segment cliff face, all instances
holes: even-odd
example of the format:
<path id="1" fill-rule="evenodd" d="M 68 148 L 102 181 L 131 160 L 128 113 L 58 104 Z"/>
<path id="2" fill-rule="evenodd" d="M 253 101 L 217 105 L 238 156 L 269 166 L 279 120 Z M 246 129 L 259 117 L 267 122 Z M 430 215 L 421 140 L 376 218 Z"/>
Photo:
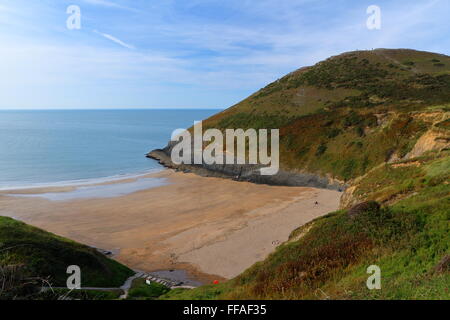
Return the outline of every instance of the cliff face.
<path id="1" fill-rule="evenodd" d="M 274 175 L 261 175 L 259 171 L 261 165 L 246 165 L 236 164 L 232 165 L 226 164 L 221 165 L 217 164 L 210 165 L 206 164 L 200 165 L 174 164 L 171 159 L 171 152 L 172 148 L 169 144 L 166 148 L 154 150 L 147 154 L 147 157 L 157 160 L 161 164 L 166 167 L 185 172 L 190 172 L 207 177 L 218 177 L 232 179 L 238 181 L 244 181 L 263 184 L 293 186 L 303 186 L 332 189 L 341 191 L 346 188 L 345 183 L 325 177 L 308 173 L 299 173 L 280 170 Z"/>

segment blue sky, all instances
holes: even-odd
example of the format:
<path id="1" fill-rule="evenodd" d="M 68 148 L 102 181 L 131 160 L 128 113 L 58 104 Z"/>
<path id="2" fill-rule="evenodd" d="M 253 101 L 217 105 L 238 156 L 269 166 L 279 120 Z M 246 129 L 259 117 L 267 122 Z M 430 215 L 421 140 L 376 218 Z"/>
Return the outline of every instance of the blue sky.
<path id="1" fill-rule="evenodd" d="M 313 64 L 329 56 L 352 50 L 378 48 L 411 48 L 450 54 L 450 0 L 348 1 L 294 0 L 118 0 L 0 0 L 0 109 L 35 108 L 73 108 L 228 107 L 281 76 L 300 67 Z M 367 15 L 366 10 L 369 5 L 378 5 L 381 10 L 381 30 L 368 30 L 366 26 Z M 69 30 L 66 26 L 67 15 L 66 10 L 69 5 L 78 5 L 81 10 L 81 30 Z"/>

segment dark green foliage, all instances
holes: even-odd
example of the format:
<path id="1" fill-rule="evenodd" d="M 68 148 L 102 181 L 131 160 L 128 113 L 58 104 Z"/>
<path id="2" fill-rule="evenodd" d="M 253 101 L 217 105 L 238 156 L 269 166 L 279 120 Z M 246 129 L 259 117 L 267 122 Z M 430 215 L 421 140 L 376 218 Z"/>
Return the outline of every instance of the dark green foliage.
<path id="1" fill-rule="evenodd" d="M 53 286 L 66 286 L 66 280 L 68 276 L 66 272 L 68 266 L 73 265 L 78 265 L 81 269 L 81 276 L 82 286 L 101 287 L 119 287 L 134 272 L 117 262 L 106 257 L 93 248 L 88 247 L 52 234 L 7 217 L 0 217 L 0 265 L 5 266 L 10 265 L 21 264 L 25 266 L 27 274 L 34 277 L 41 277 L 45 278 L 50 277 L 50 281 Z"/>
<path id="2" fill-rule="evenodd" d="M 342 162 L 344 163 L 341 173 L 342 177 L 346 180 L 348 180 L 354 175 L 354 171 L 356 171 L 358 165 L 356 160 L 352 159 L 346 159 Z"/>
<path id="3" fill-rule="evenodd" d="M 367 201 L 359 203 L 360 204 L 355 205 L 348 210 L 348 215 L 352 217 L 354 217 L 362 214 L 368 212 L 377 212 L 381 210 L 381 207 L 379 203 L 375 201 L 371 200 L 372 201 Z"/>
<path id="4" fill-rule="evenodd" d="M 139 278 L 134 281 L 133 286 L 129 291 L 128 298 L 131 299 L 154 299 L 159 297 L 165 294 L 171 290 L 161 284 L 153 282 L 150 285 L 146 284 L 144 278 Z"/>
<path id="5" fill-rule="evenodd" d="M 327 149 L 327 148 L 326 144 L 323 144 L 323 143 L 318 146 L 318 147 L 315 155 L 318 156 L 322 156 L 320 155 L 324 154 Z"/>
<path id="6" fill-rule="evenodd" d="M 359 126 L 359 127 L 356 128 L 356 132 L 359 137 L 365 136 L 364 135 L 364 128 L 363 128 Z"/>
<path id="7" fill-rule="evenodd" d="M 218 124 L 218 128 L 223 129 L 247 129 L 252 128 L 257 130 L 260 129 L 274 129 L 279 128 L 293 120 L 292 118 L 284 116 L 266 115 L 261 115 L 246 113 L 238 113 L 233 115 L 219 121 Z"/>
<path id="8" fill-rule="evenodd" d="M 332 128 L 331 130 L 327 131 L 327 138 L 331 139 L 339 135 L 342 131 L 341 129 L 337 128 Z"/>
<path id="9" fill-rule="evenodd" d="M 342 124 L 343 124 L 344 127 L 348 127 L 357 125 L 363 122 L 364 120 L 364 119 L 361 115 L 356 112 L 352 110 L 348 114 L 344 119 Z"/>

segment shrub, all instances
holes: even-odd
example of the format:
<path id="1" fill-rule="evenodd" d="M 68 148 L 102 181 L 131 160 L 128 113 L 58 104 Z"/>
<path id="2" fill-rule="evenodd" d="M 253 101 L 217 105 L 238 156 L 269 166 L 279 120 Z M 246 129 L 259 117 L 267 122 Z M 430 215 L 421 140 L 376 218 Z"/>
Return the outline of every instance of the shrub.
<path id="1" fill-rule="evenodd" d="M 150 285 L 146 284 L 144 279 L 137 279 L 136 282 L 135 287 L 131 288 L 128 295 L 129 298 L 156 298 L 170 291 L 170 289 L 166 287 L 161 284 L 153 282 Z"/>
<path id="2" fill-rule="evenodd" d="M 318 146 L 318 147 L 316 151 L 315 155 L 318 156 L 322 155 L 327 149 L 327 148 L 326 144 L 322 143 Z"/>
<path id="3" fill-rule="evenodd" d="M 350 217 L 354 217 L 359 215 L 364 212 L 375 212 L 379 211 L 381 207 L 379 203 L 375 201 L 366 201 L 353 206 L 353 207 L 348 210 L 348 214 Z"/>

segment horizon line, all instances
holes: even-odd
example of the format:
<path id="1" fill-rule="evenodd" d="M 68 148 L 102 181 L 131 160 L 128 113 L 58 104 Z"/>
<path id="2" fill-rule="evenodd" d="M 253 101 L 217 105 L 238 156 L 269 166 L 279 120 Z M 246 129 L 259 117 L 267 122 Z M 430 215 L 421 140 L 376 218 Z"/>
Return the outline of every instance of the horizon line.
<path id="1" fill-rule="evenodd" d="M 115 107 L 109 108 L 104 108 L 100 107 L 98 108 L 0 108 L 0 111 L 86 111 L 93 110 L 91 111 L 106 110 L 222 110 L 227 109 L 224 107 L 137 107 L 129 108 L 123 107 L 113 108 Z"/>

